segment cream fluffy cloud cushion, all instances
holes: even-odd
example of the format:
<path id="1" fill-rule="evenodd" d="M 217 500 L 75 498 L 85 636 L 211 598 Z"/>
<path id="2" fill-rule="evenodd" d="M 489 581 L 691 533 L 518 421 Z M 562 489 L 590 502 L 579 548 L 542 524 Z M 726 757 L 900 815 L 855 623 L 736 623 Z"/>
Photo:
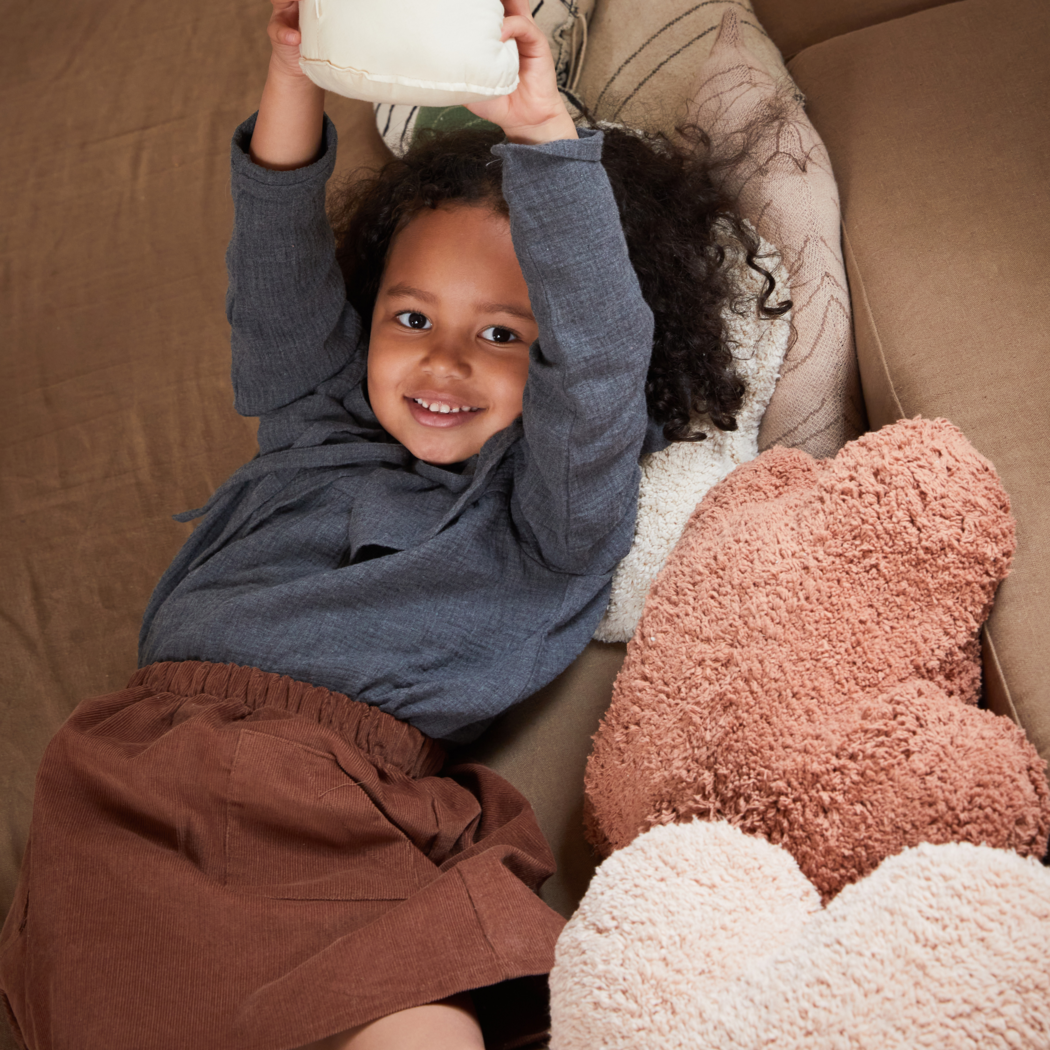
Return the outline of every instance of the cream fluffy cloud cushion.
<path id="1" fill-rule="evenodd" d="M 845 889 L 826 909 L 787 851 L 722 823 L 695 822 L 654 828 L 601 864 L 581 905 L 561 935 L 551 976 L 552 1050 L 750 1050 L 773 1046 L 781 1050 L 913 1050 L 918 1047 L 1044 1050 L 1050 1042 L 1050 870 L 1010 852 L 965 844 L 919 845 L 889 859 L 864 880 Z"/>
<path id="2" fill-rule="evenodd" d="M 434 106 L 461 104 L 511 93 L 518 84 L 518 55 L 515 41 L 502 42 L 503 6 L 498 0 L 306 0 L 300 4 L 301 68 L 318 86 L 350 97 L 380 103 L 406 103 Z"/>
<path id="3" fill-rule="evenodd" d="M 689 517 L 708 490 L 737 466 L 757 456 L 759 425 L 772 395 L 790 338 L 790 313 L 774 319 L 759 318 L 756 307 L 765 279 L 744 264 L 742 255 L 737 251 L 735 273 L 739 297 L 735 308 L 723 312 L 727 333 L 733 349 L 736 371 L 747 387 L 744 402 L 737 416 L 738 430 L 725 432 L 707 425 L 707 438 L 698 442 L 676 442 L 664 450 L 643 457 L 638 511 L 632 548 L 616 569 L 609 605 L 594 637 L 603 642 L 629 641 L 638 624 L 649 589 L 681 534 Z M 762 242 L 763 266 L 772 273 L 777 283 L 775 302 L 788 298 L 787 273 L 770 244 Z"/>

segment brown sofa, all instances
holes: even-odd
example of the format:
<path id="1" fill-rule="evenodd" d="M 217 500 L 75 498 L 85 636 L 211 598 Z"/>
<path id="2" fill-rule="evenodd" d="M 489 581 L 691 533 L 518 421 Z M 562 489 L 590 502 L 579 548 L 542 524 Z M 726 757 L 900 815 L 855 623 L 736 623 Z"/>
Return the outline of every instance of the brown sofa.
<path id="1" fill-rule="evenodd" d="M 0 789 L 5 816 L 0 847 L 0 906 L 11 900 L 29 821 L 35 767 L 49 737 L 80 698 L 121 687 L 134 668 L 138 622 L 152 586 L 189 531 L 169 515 L 201 504 L 226 475 L 252 454 L 254 427 L 233 413 L 229 383 L 223 254 L 231 223 L 226 154 L 231 130 L 255 106 L 266 67 L 265 4 L 192 0 L 182 8 L 120 0 L 58 0 L 57 5 L 18 5 L 8 13 L 0 60 L 4 121 L 0 325 L 6 411 L 3 447 Z M 871 427 L 916 414 L 951 418 L 999 469 L 1018 518 L 1018 554 L 984 635 L 987 703 L 1018 721 L 1045 757 L 1050 757 L 1050 331 L 1045 312 L 1050 298 L 1050 124 L 1050 9 L 1044 0 L 754 0 L 755 10 L 786 58 L 833 160 L 842 199 L 844 241 L 864 398 Z M 495 764 L 530 796 L 562 864 L 544 895 L 567 914 L 586 886 L 594 864 L 580 837 L 581 781 L 589 740 L 607 701 L 624 648 L 594 643 L 556 682 L 504 718 L 472 750 Z"/>

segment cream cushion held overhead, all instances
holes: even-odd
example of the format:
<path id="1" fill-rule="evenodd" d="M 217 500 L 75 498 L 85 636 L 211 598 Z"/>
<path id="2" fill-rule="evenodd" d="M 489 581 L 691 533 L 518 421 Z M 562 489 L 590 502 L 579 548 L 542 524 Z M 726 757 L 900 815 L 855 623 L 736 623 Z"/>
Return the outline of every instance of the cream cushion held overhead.
<path id="1" fill-rule="evenodd" d="M 372 102 L 436 106 L 463 104 L 511 93 L 518 84 L 518 55 L 515 41 L 502 42 L 503 7 L 499 0 L 303 0 L 300 6 L 301 68 L 318 86 L 339 94 Z"/>

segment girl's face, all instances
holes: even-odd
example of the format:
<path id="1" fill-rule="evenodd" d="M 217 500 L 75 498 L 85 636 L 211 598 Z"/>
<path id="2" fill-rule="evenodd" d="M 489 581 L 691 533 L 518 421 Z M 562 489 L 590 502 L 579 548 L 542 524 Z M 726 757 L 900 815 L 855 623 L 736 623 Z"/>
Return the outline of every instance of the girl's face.
<path id="1" fill-rule="evenodd" d="M 455 464 L 477 453 L 487 439 L 520 417 L 529 361 L 529 347 L 539 332 L 530 307 L 528 289 L 514 253 L 508 220 L 486 206 L 454 204 L 419 212 L 393 239 L 375 304 L 367 360 L 367 389 L 372 408 L 382 427 L 419 459 L 436 464 Z"/>

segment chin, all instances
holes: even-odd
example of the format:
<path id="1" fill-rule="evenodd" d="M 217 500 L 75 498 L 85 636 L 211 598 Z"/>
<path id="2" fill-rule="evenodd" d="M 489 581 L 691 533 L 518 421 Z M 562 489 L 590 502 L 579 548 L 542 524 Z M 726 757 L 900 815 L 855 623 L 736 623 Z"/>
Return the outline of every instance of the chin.
<path id="1" fill-rule="evenodd" d="M 437 447 L 425 442 L 414 443 L 403 442 L 408 451 L 419 460 L 438 466 L 447 466 L 461 463 L 476 454 L 481 448 L 465 447 Z"/>

